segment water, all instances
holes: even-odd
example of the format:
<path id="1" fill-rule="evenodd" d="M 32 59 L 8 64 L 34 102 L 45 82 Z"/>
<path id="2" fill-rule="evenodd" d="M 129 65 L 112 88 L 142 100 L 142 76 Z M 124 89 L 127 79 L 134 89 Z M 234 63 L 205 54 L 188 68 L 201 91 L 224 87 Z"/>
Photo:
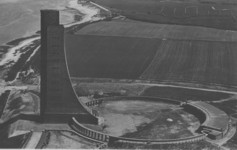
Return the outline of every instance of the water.
<path id="1" fill-rule="evenodd" d="M 60 9 L 60 10 L 64 9 L 67 4 L 69 0 L 15 0 L 1 0 L 0 3 L 0 21 L 1 19 L 0 26 L 0 45 L 3 45 L 2 44 L 18 38 L 32 35 L 35 32 L 39 30 L 40 26 L 40 10 L 43 9 L 49 8 Z M 67 13 L 65 12 L 66 13 L 62 13 L 62 22 L 69 21 L 71 21 L 73 17 Z"/>

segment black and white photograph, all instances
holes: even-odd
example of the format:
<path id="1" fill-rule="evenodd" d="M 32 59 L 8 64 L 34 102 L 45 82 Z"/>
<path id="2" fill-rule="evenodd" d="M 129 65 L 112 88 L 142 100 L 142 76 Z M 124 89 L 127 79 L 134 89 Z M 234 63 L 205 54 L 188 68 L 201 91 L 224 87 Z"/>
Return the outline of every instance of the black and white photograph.
<path id="1" fill-rule="evenodd" d="M 237 150 L 237 0 L 0 0 L 0 149 L 119 149 L 192 150 Z"/>

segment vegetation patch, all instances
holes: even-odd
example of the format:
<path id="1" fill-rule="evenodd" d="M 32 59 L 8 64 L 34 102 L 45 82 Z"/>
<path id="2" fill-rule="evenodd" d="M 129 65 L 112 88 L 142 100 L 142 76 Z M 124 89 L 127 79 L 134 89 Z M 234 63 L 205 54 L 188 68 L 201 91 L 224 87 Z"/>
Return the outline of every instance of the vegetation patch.
<path id="1" fill-rule="evenodd" d="M 162 87 L 156 86 L 148 88 L 147 88 L 142 95 L 143 96 L 152 96 L 156 97 L 165 98 L 174 99 L 182 101 L 192 100 L 205 101 L 216 101 L 232 97 L 232 94 L 225 93 L 219 92 L 206 91 L 194 89 L 190 89 L 177 87 Z"/>
<path id="2" fill-rule="evenodd" d="M 157 49 L 160 44 L 161 40 L 153 39 L 136 38 L 124 37 L 115 37 L 111 38 L 110 36 L 96 36 L 84 35 L 78 36 L 68 35 L 66 44 L 67 50 L 68 65 L 71 76 L 76 77 L 87 77 L 110 78 L 125 79 L 138 78 L 143 71 L 144 71 L 151 61 Z"/>
<path id="3" fill-rule="evenodd" d="M 181 138 L 196 135 L 195 131 L 199 126 L 199 120 L 194 116 L 189 114 L 184 111 L 178 106 L 164 103 L 156 102 L 149 102 L 133 100 L 124 100 L 120 101 L 106 101 L 97 107 L 93 108 L 98 111 L 100 116 L 104 118 L 104 123 L 102 126 L 102 131 L 109 134 L 116 136 L 120 136 L 127 137 L 145 139 L 170 139 Z"/>

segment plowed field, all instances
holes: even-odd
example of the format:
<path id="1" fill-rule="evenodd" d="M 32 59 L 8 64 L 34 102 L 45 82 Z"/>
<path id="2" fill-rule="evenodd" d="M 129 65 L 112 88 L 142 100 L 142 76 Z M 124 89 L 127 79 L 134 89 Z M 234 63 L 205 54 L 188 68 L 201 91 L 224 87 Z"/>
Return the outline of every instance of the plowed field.
<path id="1" fill-rule="evenodd" d="M 214 28 L 233 30 L 237 30 L 237 13 L 235 5 L 221 5 L 214 2 L 212 3 L 203 3 L 196 1 L 197 2 L 191 1 L 187 2 L 183 1 L 182 2 L 172 1 L 136 0 L 93 0 L 99 4 L 111 8 L 119 12 L 123 15 L 127 17 L 132 19 L 153 22 L 157 23 L 174 24 L 186 25 L 197 26 L 202 26 Z"/>
<path id="2" fill-rule="evenodd" d="M 156 52 L 162 40 L 152 39 L 137 38 L 121 37 L 99 36 L 67 36 L 67 49 L 69 50 L 67 54 L 69 68 L 71 76 L 82 77 L 114 78 L 125 79 L 138 78 L 143 71 L 147 68 Z"/>
<path id="3" fill-rule="evenodd" d="M 162 42 L 162 43 L 158 49 L 156 54 L 151 64 L 141 76 L 142 79 L 147 79 L 163 81 L 174 81 L 187 82 L 217 84 L 223 84 L 228 86 L 233 84 L 236 85 L 237 83 L 237 63 L 236 59 L 237 55 L 236 46 L 237 48 L 237 43 L 225 42 L 217 42 L 195 41 L 166 40 Z"/>
<path id="4" fill-rule="evenodd" d="M 201 27 L 170 25 L 164 25 L 140 22 L 120 21 L 101 22 L 89 25 L 83 28 L 73 35 L 67 35 L 66 42 L 68 65 L 72 77 L 112 78 L 121 79 L 139 79 L 153 81 L 174 83 L 175 82 L 212 86 L 220 86 L 236 88 L 237 84 L 237 32 Z"/>

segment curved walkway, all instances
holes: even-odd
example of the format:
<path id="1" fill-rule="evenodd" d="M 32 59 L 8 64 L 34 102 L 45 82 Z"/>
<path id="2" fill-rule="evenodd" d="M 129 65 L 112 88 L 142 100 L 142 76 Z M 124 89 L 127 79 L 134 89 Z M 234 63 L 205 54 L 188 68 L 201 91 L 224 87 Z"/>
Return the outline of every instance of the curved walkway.
<path id="1" fill-rule="evenodd" d="M 206 119 L 202 124 L 201 126 L 212 129 L 218 131 L 223 132 L 223 133 L 228 129 L 229 119 L 228 115 L 223 111 L 207 103 L 200 101 L 191 101 L 193 102 L 189 102 L 185 105 L 191 106 L 189 107 L 193 107 L 197 109 L 198 109 L 205 114 L 206 118 Z"/>
<path id="2" fill-rule="evenodd" d="M 172 99 L 164 98 L 155 97 L 145 96 L 116 96 L 112 97 L 106 97 L 93 100 L 85 103 L 88 107 L 91 107 L 92 106 L 101 104 L 103 101 L 115 101 L 124 99 L 129 100 L 133 100 L 148 101 L 158 102 L 158 101 L 162 102 L 169 103 L 177 105 L 180 105 L 181 103 L 180 101 Z"/>
<path id="3" fill-rule="evenodd" d="M 28 141 L 26 141 L 26 145 L 23 146 L 23 148 L 30 149 L 35 149 L 39 142 L 42 136 L 43 132 L 32 132 L 31 136 L 30 136 Z"/>
<path id="4" fill-rule="evenodd" d="M 49 141 L 50 135 L 50 133 L 52 131 L 69 132 L 76 135 L 81 137 L 84 138 L 85 138 L 94 142 L 98 143 L 98 147 L 99 149 L 106 148 L 107 148 L 107 143 L 97 141 L 92 139 L 88 139 L 88 138 L 74 131 L 69 129 L 69 130 L 45 130 L 41 132 L 34 132 L 30 133 L 32 134 L 29 138 L 29 140 L 25 142 L 25 145 L 21 148 L 36 149 L 40 149 L 45 148 L 45 145 L 46 147 Z"/>

